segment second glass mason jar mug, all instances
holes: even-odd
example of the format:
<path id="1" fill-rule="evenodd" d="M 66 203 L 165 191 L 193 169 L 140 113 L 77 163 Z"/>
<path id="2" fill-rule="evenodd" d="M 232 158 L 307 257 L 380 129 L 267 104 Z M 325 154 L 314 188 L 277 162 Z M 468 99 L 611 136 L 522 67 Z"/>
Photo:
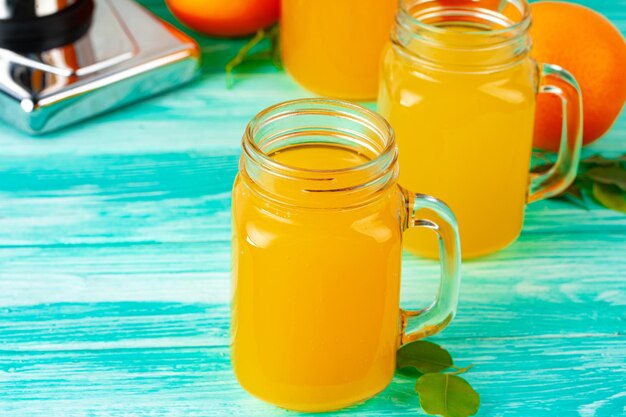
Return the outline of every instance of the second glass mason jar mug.
<path id="1" fill-rule="evenodd" d="M 281 48 L 282 60 L 286 69 L 295 80 L 306 88 L 318 94 L 337 98 L 359 100 L 375 99 L 377 94 L 380 54 L 388 39 L 398 0 L 282 0 L 281 11 Z"/>
<path id="2" fill-rule="evenodd" d="M 308 99 L 280 104 L 263 111 L 249 124 L 244 137 L 240 170 L 233 189 L 233 233 L 232 364 L 239 382 L 249 392 L 259 398 L 284 408 L 305 411 L 328 411 L 362 401 L 384 389 L 394 375 L 396 350 L 400 344 L 438 332 L 450 322 L 456 309 L 460 277 L 459 238 L 454 217 L 446 205 L 431 197 L 407 191 L 397 184 L 397 151 L 391 129 L 385 120 L 371 111 L 353 104 L 325 99 Z M 441 283 L 436 302 L 431 307 L 417 311 L 399 310 L 402 233 L 405 229 L 423 227 L 437 232 L 441 246 Z M 436 223 L 414 217 L 417 211 L 436 213 L 442 220 Z"/>
<path id="3" fill-rule="evenodd" d="M 569 186 L 576 174 L 582 138 L 581 93 L 573 77 L 563 69 L 549 64 L 538 64 L 529 57 L 531 42 L 528 31 L 531 20 L 529 4 L 524 0 L 485 1 L 457 3 L 432 0 L 401 0 L 390 44 L 383 55 L 378 109 L 389 121 L 396 132 L 400 156 L 400 184 L 442 198 L 453 209 L 459 222 L 464 258 L 484 255 L 505 247 L 517 238 L 522 228 L 525 204 L 555 195 Z M 536 99 L 538 93 L 554 94 L 562 98 L 564 119 L 562 143 L 557 163 L 549 172 L 529 175 Z M 405 242 L 408 250 L 431 257 L 436 255 L 436 242 L 420 231 L 408 232 Z"/>

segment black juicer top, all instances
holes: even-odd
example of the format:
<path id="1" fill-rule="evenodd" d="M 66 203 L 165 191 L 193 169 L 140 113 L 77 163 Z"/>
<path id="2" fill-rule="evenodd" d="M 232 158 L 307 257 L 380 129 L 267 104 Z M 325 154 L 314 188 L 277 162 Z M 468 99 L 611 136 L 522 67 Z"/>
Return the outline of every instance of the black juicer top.
<path id="1" fill-rule="evenodd" d="M 83 36 L 89 28 L 93 14 L 94 0 L 0 0 L 0 48 L 8 49 L 18 53 L 39 52 L 69 44 Z"/>

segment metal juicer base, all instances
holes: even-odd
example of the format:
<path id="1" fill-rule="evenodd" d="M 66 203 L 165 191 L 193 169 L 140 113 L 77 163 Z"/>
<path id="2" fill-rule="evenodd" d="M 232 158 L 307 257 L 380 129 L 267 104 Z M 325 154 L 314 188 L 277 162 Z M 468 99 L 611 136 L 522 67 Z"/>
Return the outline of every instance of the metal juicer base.
<path id="1" fill-rule="evenodd" d="M 200 57 L 198 46 L 193 40 L 154 16 L 131 0 L 97 0 L 92 24 L 87 34 L 73 44 L 40 53 L 20 54 L 0 48 L 0 118 L 19 129 L 32 134 L 48 132 L 175 87 L 191 80 L 198 74 Z"/>

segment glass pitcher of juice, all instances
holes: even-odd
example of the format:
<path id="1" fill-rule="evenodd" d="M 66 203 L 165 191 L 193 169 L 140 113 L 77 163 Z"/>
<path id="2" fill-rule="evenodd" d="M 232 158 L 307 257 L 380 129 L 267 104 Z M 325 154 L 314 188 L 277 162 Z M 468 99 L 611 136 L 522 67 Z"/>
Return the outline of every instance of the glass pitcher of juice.
<path id="1" fill-rule="evenodd" d="M 421 0 L 401 0 L 392 35 L 392 41 L 383 54 L 378 109 L 389 121 L 396 132 L 401 164 L 400 184 L 433 195 L 446 201 L 455 212 L 463 238 L 462 249 L 464 257 L 473 257 L 497 251 L 516 240 L 522 228 L 525 204 L 555 195 L 568 187 L 575 177 L 580 153 L 582 124 L 581 94 L 574 77 L 559 67 L 535 62 L 528 56 L 531 45 L 528 31 L 531 20 L 526 0 L 513 0 L 465 2 Z M 529 175 L 536 97 L 538 93 L 556 94 L 562 100 L 564 118 L 562 144 L 556 165 L 549 172 Z M 430 257 L 436 256 L 436 242 L 421 231 L 411 231 L 406 235 L 405 246 L 413 252 Z"/>
<path id="2" fill-rule="evenodd" d="M 397 0 L 282 0 L 281 9 L 281 40 L 282 60 L 286 69 L 293 78 L 304 87 L 318 94 L 332 97 L 359 100 L 375 99 L 378 91 L 378 74 L 381 51 L 388 39 L 397 5 Z"/>
<path id="3" fill-rule="evenodd" d="M 407 191 L 398 186 L 397 152 L 392 132 L 385 120 L 369 110 L 349 103 L 323 99 L 306 99 L 281 104 L 263 111 L 251 121 L 244 136 L 240 170 L 233 189 L 233 226 L 232 364 L 238 380 L 245 389 L 258 398 L 287 409 L 312 412 L 333 410 L 365 400 L 384 389 L 394 375 L 396 350 L 400 344 L 438 332 L 450 322 L 456 309 L 460 277 L 459 238 L 454 217 L 445 204 L 431 197 Z M 408 311 L 399 309 L 402 234 L 405 229 L 421 227 L 438 232 L 441 248 L 441 283 L 437 300 L 426 310 Z M 439 223 L 414 217 L 416 211 L 439 214 Z"/>

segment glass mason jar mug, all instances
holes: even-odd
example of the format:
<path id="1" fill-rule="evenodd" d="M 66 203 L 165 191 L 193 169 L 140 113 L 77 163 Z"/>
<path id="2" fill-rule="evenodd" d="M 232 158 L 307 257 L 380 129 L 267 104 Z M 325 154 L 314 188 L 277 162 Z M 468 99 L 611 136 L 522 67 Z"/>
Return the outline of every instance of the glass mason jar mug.
<path id="1" fill-rule="evenodd" d="M 569 186 L 575 177 L 580 153 L 582 125 L 581 94 L 574 78 L 562 68 L 548 64 L 538 64 L 529 57 L 531 42 L 528 32 L 531 19 L 528 3 L 524 0 L 480 1 L 454 6 L 450 2 L 427 0 L 401 0 L 390 44 L 383 54 L 378 109 L 389 121 L 396 132 L 402 169 L 399 183 L 443 199 L 456 214 L 463 239 L 462 248 L 464 258 L 484 255 L 505 247 L 517 238 L 522 228 L 525 204 L 555 195 Z M 557 163 L 549 172 L 529 175 L 536 99 L 538 93 L 556 94 L 562 99 L 564 119 L 562 143 Z M 407 233 L 405 244 L 410 251 L 431 257 L 436 255 L 436 242 L 419 230 Z"/>
<path id="2" fill-rule="evenodd" d="M 250 122 L 244 136 L 240 170 L 233 189 L 232 364 L 239 383 L 254 396 L 284 408 L 303 411 L 324 411 L 336 409 L 367 399 L 385 388 L 394 375 L 396 350 L 399 344 L 438 332 L 450 322 L 456 309 L 460 279 L 459 239 L 455 218 L 445 204 L 431 197 L 407 191 L 397 184 L 398 169 L 396 148 L 392 131 L 385 120 L 371 111 L 353 104 L 325 99 L 307 99 L 283 103 L 263 111 Z M 431 307 L 417 311 L 399 310 L 402 231 L 421 226 L 438 232 L 441 249 L 441 283 L 437 299 Z M 442 220 L 438 223 L 414 217 L 416 211 L 436 212 Z"/>
<path id="3" fill-rule="evenodd" d="M 281 48 L 282 60 L 287 71 L 296 81 L 317 94 L 339 98 L 359 100 L 375 99 L 378 89 L 378 73 L 381 52 L 388 39 L 397 5 L 397 0 L 282 0 L 281 9 Z"/>

